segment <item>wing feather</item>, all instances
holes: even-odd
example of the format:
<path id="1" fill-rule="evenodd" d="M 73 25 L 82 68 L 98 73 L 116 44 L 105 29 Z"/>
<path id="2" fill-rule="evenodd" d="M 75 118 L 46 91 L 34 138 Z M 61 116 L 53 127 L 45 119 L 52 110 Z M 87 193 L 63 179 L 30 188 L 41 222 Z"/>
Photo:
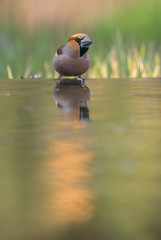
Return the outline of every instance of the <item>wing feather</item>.
<path id="1" fill-rule="evenodd" d="M 60 55 L 63 54 L 63 49 L 65 45 L 63 45 L 58 48 L 56 53 L 58 54 L 56 55 Z"/>

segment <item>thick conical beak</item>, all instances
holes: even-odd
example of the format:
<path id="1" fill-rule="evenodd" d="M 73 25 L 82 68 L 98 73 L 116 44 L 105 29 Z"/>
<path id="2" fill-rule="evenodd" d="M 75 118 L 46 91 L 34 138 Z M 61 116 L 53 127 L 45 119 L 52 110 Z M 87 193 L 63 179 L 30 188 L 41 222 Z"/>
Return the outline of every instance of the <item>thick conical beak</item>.
<path id="1" fill-rule="evenodd" d="M 86 36 L 81 40 L 80 45 L 82 48 L 85 47 L 87 47 L 92 44 L 92 40 L 87 36 Z"/>

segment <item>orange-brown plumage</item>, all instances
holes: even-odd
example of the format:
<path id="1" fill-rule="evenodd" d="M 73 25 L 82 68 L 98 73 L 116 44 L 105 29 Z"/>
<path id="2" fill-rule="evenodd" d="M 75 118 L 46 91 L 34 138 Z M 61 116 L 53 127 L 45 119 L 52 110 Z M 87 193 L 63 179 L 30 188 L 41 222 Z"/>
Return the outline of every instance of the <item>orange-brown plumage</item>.
<path id="1" fill-rule="evenodd" d="M 55 69 L 60 75 L 60 77 L 64 75 L 65 76 L 79 76 L 85 73 L 88 69 L 90 65 L 90 59 L 88 54 L 87 53 L 89 46 L 92 42 L 89 37 L 85 34 L 76 34 L 72 36 L 71 36 L 65 45 L 62 45 L 62 46 L 58 48 L 53 60 L 53 64 Z"/>

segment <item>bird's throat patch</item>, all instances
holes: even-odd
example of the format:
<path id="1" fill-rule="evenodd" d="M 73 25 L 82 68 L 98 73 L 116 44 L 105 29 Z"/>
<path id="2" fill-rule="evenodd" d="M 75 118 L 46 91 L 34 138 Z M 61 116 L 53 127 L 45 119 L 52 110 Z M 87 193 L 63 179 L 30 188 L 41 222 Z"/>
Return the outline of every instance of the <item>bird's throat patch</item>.
<path id="1" fill-rule="evenodd" d="M 80 47 L 80 57 L 84 55 L 84 52 L 85 54 L 88 50 L 89 49 L 85 47 L 83 48 Z"/>

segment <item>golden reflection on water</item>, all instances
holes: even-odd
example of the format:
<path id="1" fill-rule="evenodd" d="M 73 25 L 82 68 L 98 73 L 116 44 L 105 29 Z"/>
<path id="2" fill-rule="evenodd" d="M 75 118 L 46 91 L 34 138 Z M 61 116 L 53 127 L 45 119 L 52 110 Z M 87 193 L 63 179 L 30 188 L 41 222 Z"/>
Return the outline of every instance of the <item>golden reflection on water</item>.
<path id="1" fill-rule="evenodd" d="M 52 176 L 50 184 L 52 185 L 53 191 L 51 194 L 51 198 L 50 200 L 54 210 L 54 214 L 57 220 L 63 223 L 79 222 L 83 222 L 87 221 L 92 218 L 93 206 L 93 195 L 89 188 L 86 185 L 89 180 L 92 176 L 92 171 L 88 165 L 92 159 L 92 155 L 85 147 L 85 142 L 76 142 L 75 139 L 65 139 L 67 140 L 57 141 L 53 142 L 49 148 L 50 154 L 54 156 L 48 161 L 47 165 Z"/>
<path id="2" fill-rule="evenodd" d="M 76 139 L 75 137 L 63 136 L 63 140 L 54 140 L 50 145 L 48 149 L 50 156 L 45 166 L 48 170 L 49 175 L 50 197 L 49 204 L 52 206 L 54 217 L 56 221 L 64 224 L 77 223 L 82 223 L 91 219 L 93 215 L 94 205 L 93 206 L 94 197 L 92 192 L 88 186 L 93 174 L 89 165 L 94 155 L 88 149 L 87 139 L 84 139 L 79 130 L 79 129 L 84 123 L 89 121 L 89 111 L 87 107 L 87 103 L 90 98 L 90 91 L 87 86 L 64 84 L 58 83 L 54 90 L 54 99 L 57 106 L 63 109 L 64 115 L 67 120 L 68 124 L 64 124 L 64 120 L 59 126 L 67 127 L 72 125 L 73 129 L 78 128 L 78 133 Z"/>

